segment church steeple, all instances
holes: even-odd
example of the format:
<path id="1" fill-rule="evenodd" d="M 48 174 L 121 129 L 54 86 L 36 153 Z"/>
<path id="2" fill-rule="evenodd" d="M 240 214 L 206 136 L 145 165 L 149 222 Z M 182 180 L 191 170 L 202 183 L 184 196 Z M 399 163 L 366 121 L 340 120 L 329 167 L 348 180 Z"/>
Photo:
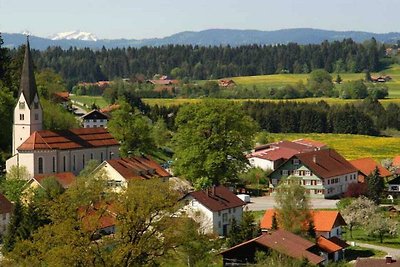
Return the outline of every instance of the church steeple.
<path id="1" fill-rule="evenodd" d="M 42 130 L 43 118 L 43 113 L 37 90 L 33 68 L 33 63 L 30 50 L 29 38 L 27 38 L 25 53 L 21 76 L 20 87 L 20 91 L 17 104 L 14 110 L 13 139 L 12 149 L 13 147 L 13 154 L 16 154 L 18 148 L 23 142 L 29 138 L 32 133 Z"/>
<path id="2" fill-rule="evenodd" d="M 37 91 L 34 73 L 33 67 L 33 63 L 30 50 L 29 37 L 30 36 L 27 36 L 27 40 L 23 65 L 21 76 L 20 87 L 20 94 L 24 94 L 25 100 L 26 98 L 27 105 L 31 108 L 36 95 L 37 95 Z"/>

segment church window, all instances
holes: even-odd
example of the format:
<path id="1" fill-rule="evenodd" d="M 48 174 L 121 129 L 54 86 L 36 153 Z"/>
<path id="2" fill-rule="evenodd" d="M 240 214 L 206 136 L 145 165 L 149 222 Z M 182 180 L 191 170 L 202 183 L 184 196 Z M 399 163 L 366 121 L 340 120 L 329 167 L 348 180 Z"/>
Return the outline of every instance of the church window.
<path id="1" fill-rule="evenodd" d="M 56 159 L 54 156 L 52 159 L 52 170 L 54 174 L 56 171 Z"/>
<path id="2" fill-rule="evenodd" d="M 35 113 L 35 120 L 39 120 L 39 114 Z"/>
<path id="3" fill-rule="evenodd" d="M 20 114 L 20 120 L 24 120 L 24 114 Z"/>
<path id="4" fill-rule="evenodd" d="M 25 107 L 25 102 L 19 102 L 19 109 L 24 109 Z"/>
<path id="5" fill-rule="evenodd" d="M 63 156 L 63 170 L 65 173 L 66 169 L 66 156 Z"/>
<path id="6" fill-rule="evenodd" d="M 44 158 L 40 157 L 38 159 L 38 173 L 41 174 L 43 173 L 43 159 Z"/>

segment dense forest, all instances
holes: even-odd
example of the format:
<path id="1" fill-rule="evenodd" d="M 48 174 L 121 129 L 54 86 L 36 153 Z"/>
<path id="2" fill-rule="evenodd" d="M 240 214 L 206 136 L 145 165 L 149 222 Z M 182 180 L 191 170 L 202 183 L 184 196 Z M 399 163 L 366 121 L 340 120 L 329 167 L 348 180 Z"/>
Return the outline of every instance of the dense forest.
<path id="1" fill-rule="evenodd" d="M 60 74 L 66 81 L 69 89 L 79 81 L 91 82 L 121 78 L 129 78 L 142 77 L 151 78 L 155 74 L 169 75 L 175 78 L 194 80 L 213 79 L 225 77 L 257 75 L 279 73 L 308 73 L 315 69 L 324 69 L 330 72 L 361 72 L 365 70 L 378 71 L 383 67 L 380 60 L 385 54 L 385 47 L 377 43 L 375 39 L 359 44 L 350 39 L 331 42 L 326 41 L 320 44 L 300 45 L 294 43 L 274 45 L 249 45 L 236 47 L 220 46 L 207 47 L 187 45 L 172 45 L 156 47 L 102 49 L 95 51 L 88 48 L 84 49 L 71 48 L 65 51 L 59 47 L 51 47 L 44 51 L 34 51 L 33 56 L 38 71 L 49 68 Z M 12 55 L 18 53 L 18 49 L 11 51 Z"/>

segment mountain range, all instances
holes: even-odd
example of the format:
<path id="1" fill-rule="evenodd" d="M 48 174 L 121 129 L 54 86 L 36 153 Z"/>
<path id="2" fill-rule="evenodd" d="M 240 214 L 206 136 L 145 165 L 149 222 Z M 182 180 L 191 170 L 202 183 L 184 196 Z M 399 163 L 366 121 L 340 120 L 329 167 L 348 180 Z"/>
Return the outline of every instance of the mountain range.
<path id="1" fill-rule="evenodd" d="M 94 34 L 76 31 L 58 34 L 48 38 L 34 36 L 30 36 L 31 47 L 35 49 L 43 50 L 50 46 L 59 46 L 64 49 L 68 49 L 70 47 L 100 49 L 104 46 L 105 48 L 128 47 L 159 46 L 173 44 L 195 45 L 204 46 L 225 45 L 236 46 L 254 44 L 286 44 L 292 42 L 300 44 L 313 44 L 320 43 L 326 40 L 330 41 L 339 40 L 350 38 L 357 42 L 362 42 L 373 37 L 379 42 L 390 43 L 396 43 L 400 38 L 400 32 L 381 33 L 377 33 L 358 31 L 338 31 L 304 28 L 296 28 L 271 31 L 247 30 L 223 29 L 212 29 L 195 32 L 191 31 L 180 32 L 163 38 L 135 39 L 98 39 Z M 10 48 L 17 47 L 26 42 L 26 37 L 24 34 L 12 33 L 2 33 L 1 35 L 4 41 L 4 46 Z"/>

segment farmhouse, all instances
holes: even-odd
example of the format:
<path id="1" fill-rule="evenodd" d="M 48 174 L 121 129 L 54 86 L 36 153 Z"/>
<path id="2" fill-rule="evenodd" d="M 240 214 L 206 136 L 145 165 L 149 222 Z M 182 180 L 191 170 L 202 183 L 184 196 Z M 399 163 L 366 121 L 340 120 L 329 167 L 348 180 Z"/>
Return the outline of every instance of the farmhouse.
<path id="1" fill-rule="evenodd" d="M 381 177 L 386 178 L 392 176 L 392 173 L 381 165 L 381 164 L 377 163 L 371 158 L 361 158 L 363 159 L 359 159 L 348 161 L 359 171 L 358 176 L 358 182 L 363 183 L 365 182 L 366 177 L 372 174 L 375 170 L 377 167 Z"/>
<path id="2" fill-rule="evenodd" d="M 109 119 L 109 116 L 104 113 L 103 113 L 100 111 L 95 109 L 80 117 L 82 126 L 84 128 L 91 128 L 106 127 Z"/>
<path id="3" fill-rule="evenodd" d="M 117 189 L 117 190 L 121 188 L 126 187 L 129 181 L 136 179 L 143 180 L 156 179 L 160 179 L 164 182 L 168 182 L 170 174 L 156 162 L 149 157 L 143 156 L 141 157 L 137 157 L 114 159 L 110 159 L 103 162 L 96 168 L 94 172 L 103 171 L 107 174 L 108 179 L 108 185 Z"/>
<path id="4" fill-rule="evenodd" d="M 326 198 L 340 195 L 346 192 L 349 184 L 357 182 L 357 177 L 358 173 L 357 169 L 333 149 L 322 149 L 324 150 L 313 151 L 294 155 L 270 174 L 271 184 L 273 190 L 283 178 L 294 179 L 299 179 L 300 184 L 305 187 L 307 193 L 310 197 L 317 198 Z"/>
<path id="5" fill-rule="evenodd" d="M 241 243 L 220 253 L 223 257 L 223 266 L 243 266 L 255 263 L 256 251 L 262 251 L 266 253 L 274 251 L 289 257 L 300 260 L 306 258 L 311 264 L 320 265 L 324 262 L 324 258 L 318 255 L 318 248 L 316 244 L 299 236 L 284 230 L 275 230 L 277 231 L 270 232 L 248 241 Z"/>
<path id="6" fill-rule="evenodd" d="M 400 194 L 400 176 L 399 176 L 394 179 L 390 180 L 388 183 L 388 193 L 393 193 Z"/>
<path id="7" fill-rule="evenodd" d="M 192 218 L 200 224 L 200 228 L 204 234 L 215 233 L 225 237 L 228 234 L 232 220 L 236 220 L 236 222 L 240 222 L 242 217 L 243 207 L 246 203 L 244 202 L 234 194 L 227 188 L 223 186 L 214 186 L 202 191 L 197 191 L 186 194 L 181 200 L 185 203 L 185 206 L 182 210 L 186 212 L 188 216 Z"/>
<path id="8" fill-rule="evenodd" d="M 256 147 L 254 151 L 246 156 L 248 157 L 251 166 L 261 168 L 265 170 L 269 169 L 274 170 L 284 162 L 295 154 L 319 150 L 327 148 L 326 144 L 321 143 L 313 140 L 307 139 L 299 139 L 294 141 L 287 141 L 285 140 Z"/>
<path id="9" fill-rule="evenodd" d="M 317 238 L 317 244 L 321 251 L 321 255 L 327 260 L 331 260 L 336 261 L 343 259 L 344 255 L 344 249 L 350 245 L 341 240 L 342 228 L 346 223 L 341 215 L 338 211 L 323 211 L 313 210 L 310 215 L 314 224 L 314 227 Z M 274 215 L 277 220 L 279 229 L 280 222 L 279 215 L 276 210 L 272 209 L 267 209 L 261 221 L 260 227 L 263 232 L 267 231 L 268 232 L 272 230 L 272 222 Z"/>
<path id="10" fill-rule="evenodd" d="M 41 105 L 39 101 L 33 69 L 33 65 L 29 45 L 29 41 L 27 41 L 21 79 L 18 101 L 14 110 L 13 137 L 12 149 L 13 155 L 6 163 L 6 170 L 9 171 L 12 166 L 25 166 L 31 176 L 46 174 L 54 174 L 60 172 L 71 172 L 76 175 L 83 169 L 88 161 L 93 159 L 101 161 L 119 157 L 119 144 L 107 130 L 103 128 L 98 128 L 72 129 L 61 131 L 42 130 L 43 120 L 43 113 Z"/>

